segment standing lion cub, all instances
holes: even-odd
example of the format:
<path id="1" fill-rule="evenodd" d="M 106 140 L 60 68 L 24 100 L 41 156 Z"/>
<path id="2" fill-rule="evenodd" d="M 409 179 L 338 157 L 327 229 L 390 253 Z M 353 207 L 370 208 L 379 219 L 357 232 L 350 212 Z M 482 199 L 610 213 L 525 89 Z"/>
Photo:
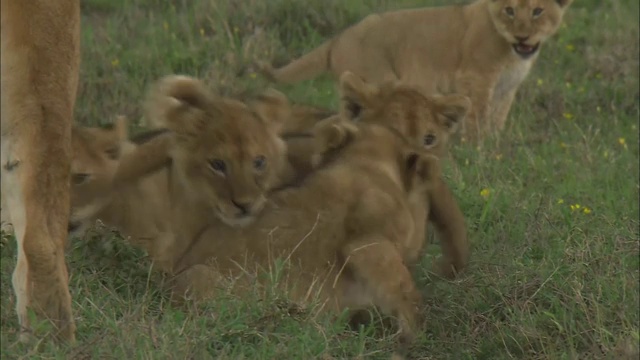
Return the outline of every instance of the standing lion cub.
<path id="1" fill-rule="evenodd" d="M 529 72 L 538 55 L 541 44 L 556 32 L 561 23 L 565 11 L 573 0 L 478 0 L 463 6 L 457 5 L 403 10 L 370 15 L 300 58 L 277 70 L 263 64 L 263 69 L 267 76 L 278 82 L 293 83 L 313 78 L 326 71 L 336 76 L 348 70 L 371 82 L 399 79 L 408 84 L 416 85 L 431 93 L 459 93 L 470 97 L 473 105 L 462 132 L 471 139 L 481 137 L 489 131 L 502 129 L 518 88 Z"/>

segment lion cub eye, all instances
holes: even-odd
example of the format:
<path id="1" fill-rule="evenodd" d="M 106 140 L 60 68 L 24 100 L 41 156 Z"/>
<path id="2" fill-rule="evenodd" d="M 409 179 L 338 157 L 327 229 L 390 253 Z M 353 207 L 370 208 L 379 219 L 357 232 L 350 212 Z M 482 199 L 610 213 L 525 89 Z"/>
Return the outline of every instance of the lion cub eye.
<path id="1" fill-rule="evenodd" d="M 91 177 L 91 175 L 90 174 L 82 173 L 75 173 L 77 174 L 72 174 L 72 181 L 73 185 L 77 185 L 75 186 L 81 185 L 87 182 Z"/>
<path id="2" fill-rule="evenodd" d="M 264 156 L 260 155 L 261 156 L 257 156 L 253 161 L 253 165 L 256 170 L 262 170 L 265 168 L 266 164 L 266 159 Z"/>
<path id="3" fill-rule="evenodd" d="M 510 17 L 513 17 L 515 15 L 515 11 L 513 7 L 506 7 L 504 10 L 506 14 Z"/>
<path id="4" fill-rule="evenodd" d="M 436 140 L 436 136 L 432 134 L 429 134 L 424 137 L 423 142 L 424 146 L 431 146 L 435 144 Z"/>
<path id="5" fill-rule="evenodd" d="M 534 18 L 540 16 L 543 12 L 544 10 L 541 8 L 538 7 L 534 9 L 532 13 Z"/>
<path id="6" fill-rule="evenodd" d="M 226 166 L 225 162 L 219 159 L 214 159 L 209 161 L 209 164 L 210 168 L 216 172 L 223 174 L 226 172 Z"/>

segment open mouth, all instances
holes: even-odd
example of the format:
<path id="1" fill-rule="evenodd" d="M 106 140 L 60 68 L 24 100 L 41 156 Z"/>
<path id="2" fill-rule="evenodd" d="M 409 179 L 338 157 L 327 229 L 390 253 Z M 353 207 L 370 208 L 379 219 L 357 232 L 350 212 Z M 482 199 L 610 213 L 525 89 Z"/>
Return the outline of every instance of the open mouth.
<path id="1" fill-rule="evenodd" d="M 512 45 L 512 47 L 517 54 L 524 58 L 530 57 L 531 56 L 537 52 L 539 46 L 539 42 L 534 45 L 528 45 L 524 43 L 517 43 Z"/>

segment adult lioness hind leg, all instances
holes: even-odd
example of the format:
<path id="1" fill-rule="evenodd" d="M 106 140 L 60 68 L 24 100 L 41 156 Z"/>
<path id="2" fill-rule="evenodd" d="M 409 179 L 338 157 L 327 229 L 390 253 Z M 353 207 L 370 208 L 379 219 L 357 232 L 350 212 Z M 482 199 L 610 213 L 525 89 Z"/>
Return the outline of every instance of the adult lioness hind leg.
<path id="1" fill-rule="evenodd" d="M 71 310 L 71 299 L 68 287 L 68 275 L 64 257 L 70 201 L 69 196 L 71 128 L 78 78 L 80 17 L 79 0 L 17 1 L 1 0 L 1 70 L 2 152 L 1 157 L 3 201 L 11 211 L 11 217 L 18 246 L 18 261 L 12 278 L 16 297 L 16 308 L 21 328 L 21 339 L 25 339 L 30 329 L 27 313 L 29 308 L 40 317 L 52 322 L 55 338 L 74 341 L 75 327 Z"/>
<path id="2" fill-rule="evenodd" d="M 392 242 L 381 237 L 377 239 L 366 238 L 361 241 L 351 242 L 342 249 L 342 255 L 346 258 L 347 266 L 353 273 L 355 280 L 360 283 L 358 287 L 366 290 L 367 294 L 359 294 L 358 298 L 364 295 L 370 299 L 372 305 L 377 306 L 384 314 L 396 317 L 400 330 L 401 342 L 406 345 L 413 341 L 416 332 L 420 309 L 422 301 L 411 274 L 405 265 L 401 256 L 396 247 Z M 344 299 L 346 304 L 352 303 L 353 299 Z"/>

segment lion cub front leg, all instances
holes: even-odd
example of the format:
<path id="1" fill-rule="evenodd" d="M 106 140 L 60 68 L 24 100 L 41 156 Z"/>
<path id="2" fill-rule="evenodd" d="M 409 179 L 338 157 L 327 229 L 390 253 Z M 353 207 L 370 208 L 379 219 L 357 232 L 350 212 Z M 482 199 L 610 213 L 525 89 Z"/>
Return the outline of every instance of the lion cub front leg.
<path id="1" fill-rule="evenodd" d="M 353 304 L 364 301 L 369 303 L 356 304 L 362 306 L 377 306 L 383 314 L 395 317 L 399 325 L 402 343 L 408 345 L 415 337 L 422 299 L 409 270 L 405 265 L 402 257 L 393 243 L 383 237 L 377 237 L 351 242 L 344 247 L 341 252 L 345 258 L 346 266 L 353 273 L 354 281 L 359 283 L 352 288 L 362 289 L 365 294 L 354 294 L 346 295 L 354 298 L 341 299 L 343 304 Z"/>
<path id="2" fill-rule="evenodd" d="M 461 133 L 464 138 L 472 142 L 476 142 L 483 139 L 487 133 L 489 128 L 488 114 L 491 100 L 493 95 L 493 90 L 495 81 L 490 80 L 495 77 L 487 75 L 482 77 L 470 74 L 459 78 L 457 86 L 460 92 L 466 94 L 471 99 L 472 107 L 463 124 Z"/>
<path id="3" fill-rule="evenodd" d="M 430 208 L 428 219 L 434 226 L 438 235 L 442 250 L 442 256 L 435 265 L 435 270 L 438 274 L 447 278 L 454 278 L 456 274 L 465 269 L 469 261 L 470 245 L 468 240 L 464 216 L 458 205 L 458 204 L 451 191 L 443 179 L 439 179 L 432 189 L 427 193 L 428 201 Z"/>
<path id="4" fill-rule="evenodd" d="M 517 87 L 504 95 L 504 97 L 500 99 L 496 99 L 493 101 L 490 118 L 492 127 L 495 131 L 499 131 L 503 130 L 517 91 Z"/>

